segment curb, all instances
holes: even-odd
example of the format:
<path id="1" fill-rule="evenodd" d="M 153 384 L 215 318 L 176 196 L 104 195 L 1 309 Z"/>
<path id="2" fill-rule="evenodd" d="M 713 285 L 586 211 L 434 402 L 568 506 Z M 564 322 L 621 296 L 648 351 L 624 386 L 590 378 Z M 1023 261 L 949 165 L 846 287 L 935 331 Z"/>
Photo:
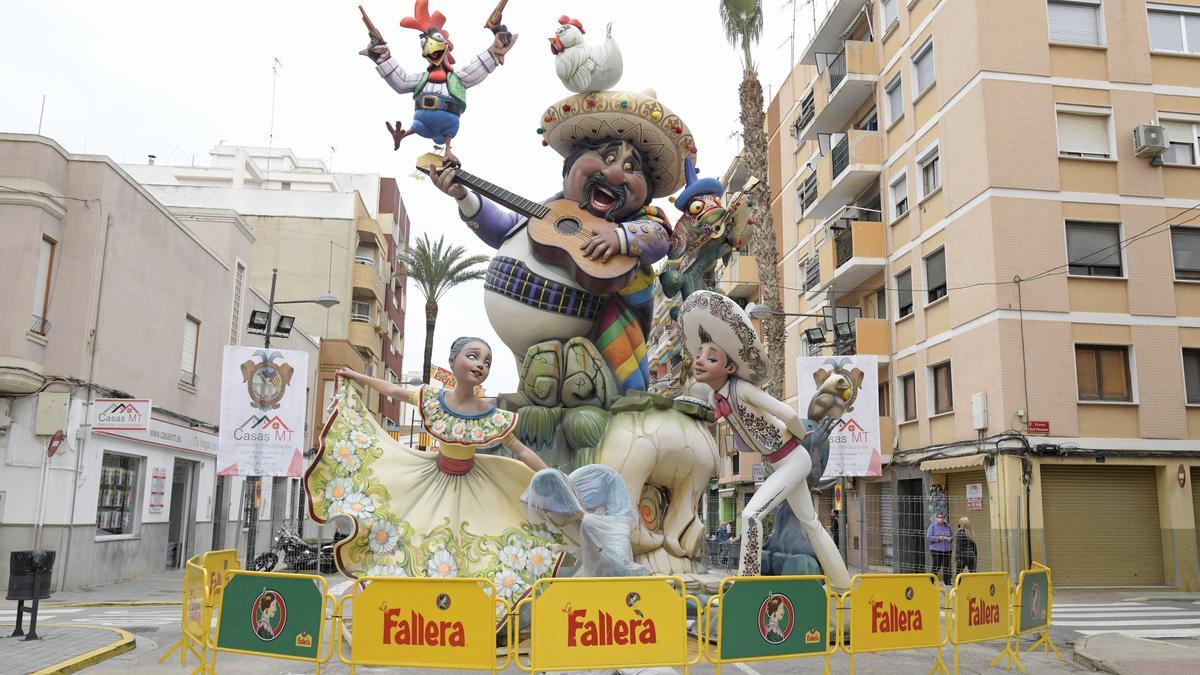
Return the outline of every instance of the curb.
<path id="1" fill-rule="evenodd" d="M 103 601 L 71 603 L 44 604 L 40 607 L 49 609 L 62 608 L 97 607 L 120 606 L 181 606 L 183 601 L 177 600 L 171 601 L 166 600 L 162 601 Z"/>
<path id="2" fill-rule="evenodd" d="M 1101 660 L 1090 657 L 1083 653 L 1082 650 L 1086 649 L 1088 636 L 1082 636 L 1073 643 L 1072 654 L 1072 662 L 1095 671 L 1114 673 L 1118 672 L 1113 670 Z"/>
<path id="3" fill-rule="evenodd" d="M 109 644 L 81 655 L 73 657 L 33 673 L 33 675 L 50 675 L 72 673 L 79 671 L 135 648 L 136 642 L 134 635 L 118 628 L 85 624 L 45 624 L 46 627 L 87 628 L 111 631 L 119 636 L 117 640 Z"/>

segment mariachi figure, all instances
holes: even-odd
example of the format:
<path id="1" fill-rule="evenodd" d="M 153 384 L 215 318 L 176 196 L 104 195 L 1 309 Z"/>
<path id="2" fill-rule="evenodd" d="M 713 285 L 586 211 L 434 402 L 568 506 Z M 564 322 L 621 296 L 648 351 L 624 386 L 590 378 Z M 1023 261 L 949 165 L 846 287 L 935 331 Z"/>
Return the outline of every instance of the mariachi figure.
<path id="1" fill-rule="evenodd" d="M 562 191 L 544 205 L 525 200 L 471 177 L 466 188 L 467 175 L 448 166 L 435 172 L 435 185 L 457 200 L 461 217 L 482 240 L 499 251 L 491 261 L 485 282 L 485 306 L 492 325 L 520 364 L 530 347 L 544 341 L 587 337 L 598 348 L 622 392 L 647 389 L 650 381 L 646 357 L 646 339 L 652 319 L 654 274 L 650 266 L 668 254 L 672 229 L 664 212 L 650 205 L 651 199 L 669 195 L 683 184 L 683 160 L 695 154 L 692 136 L 680 118 L 655 99 L 653 92 L 604 91 L 573 95 L 545 110 L 539 130 L 546 144 L 564 157 Z M 574 220 L 575 227 L 558 227 L 566 219 Z"/>
<path id="2" fill-rule="evenodd" d="M 412 389 L 340 368 L 338 376 L 369 386 L 383 395 L 409 402 L 418 409 L 423 427 L 440 443 L 435 452 L 416 451 L 392 439 L 376 422 L 352 387 L 346 385 L 337 392 L 336 411 L 325 427 L 321 452 L 305 477 L 314 519 L 323 523 L 336 516 L 349 516 L 356 524 L 354 535 L 338 544 L 336 563 L 349 576 L 483 577 L 494 581 L 500 596 L 515 601 L 537 579 L 553 570 L 558 547 L 548 529 L 530 526 L 520 496 L 544 462 L 514 436 L 516 413 L 498 410 L 490 399 L 476 398 L 475 389 L 491 372 L 492 349 L 480 338 L 463 337 L 452 343 L 450 365 L 457 382 L 453 391 L 424 386 Z M 517 459 L 479 453 L 503 447 Z"/>
<path id="3" fill-rule="evenodd" d="M 768 378 L 767 356 L 748 315 L 731 298 L 709 291 L 697 291 L 688 297 L 681 308 L 679 320 L 684 336 L 684 346 L 693 359 L 693 379 L 712 388 L 711 403 L 718 419 L 725 419 L 732 429 L 737 451 L 761 453 L 774 470 L 750 500 L 742 513 L 745 524 L 739 560 L 739 577 L 760 575 L 762 544 L 762 517 L 786 501 L 810 540 L 817 559 L 834 589 L 847 591 L 850 581 L 849 574 L 831 537 L 818 521 L 807 483 L 813 465 L 810 452 L 824 447 L 835 420 L 827 416 L 817 423 L 803 418 L 795 410 L 761 390 Z"/>
<path id="4" fill-rule="evenodd" d="M 493 44 L 463 68 L 456 70 L 449 33 L 444 28 L 446 17 L 439 11 L 428 13 L 428 0 L 416 0 L 413 16 L 401 19 L 400 26 L 420 32 L 421 53 L 427 64 L 425 70 L 411 73 L 404 70 L 392 55 L 381 34 L 363 12 L 363 19 L 367 26 L 371 42 L 361 53 L 376 62 L 378 72 L 397 93 L 413 95 L 415 110 L 412 126 L 406 131 L 398 120 L 394 126 L 389 122 L 387 126 L 397 150 L 403 139 L 414 133 L 444 146 L 446 161 L 457 163 L 450 149 L 451 140 L 459 130 L 460 118 L 466 109 L 466 90 L 480 83 L 504 61 L 504 56 L 515 43 L 517 37 L 497 27 Z M 498 22 L 489 19 L 489 27 Z"/>

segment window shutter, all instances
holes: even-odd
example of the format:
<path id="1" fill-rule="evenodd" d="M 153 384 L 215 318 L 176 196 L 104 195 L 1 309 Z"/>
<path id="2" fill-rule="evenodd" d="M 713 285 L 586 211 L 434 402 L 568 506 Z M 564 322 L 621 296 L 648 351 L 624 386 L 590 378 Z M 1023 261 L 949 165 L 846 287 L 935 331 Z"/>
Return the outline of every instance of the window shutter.
<path id="1" fill-rule="evenodd" d="M 882 4 L 884 21 L 883 21 L 885 29 L 891 26 L 898 18 L 897 9 L 897 0 L 882 0 Z"/>
<path id="2" fill-rule="evenodd" d="M 1185 380 L 1186 401 L 1189 403 L 1200 403 L 1200 350 L 1189 350 L 1185 349 L 1183 355 L 1184 360 Z"/>
<path id="3" fill-rule="evenodd" d="M 1172 242 L 1174 266 L 1177 272 L 1181 270 L 1189 271 L 1200 271 L 1200 228 L 1178 228 L 1172 228 Z"/>
<path id="4" fill-rule="evenodd" d="M 1192 144 L 1196 141 L 1192 133 L 1193 125 L 1187 121 L 1169 120 L 1162 120 L 1161 122 L 1166 125 L 1168 142 Z M 1196 28 L 1200 32 L 1200 25 Z"/>
<path id="5" fill-rule="evenodd" d="M 1148 11 L 1148 20 L 1151 49 L 1157 50 L 1181 52 L 1185 51 L 1181 22 L 1179 14 L 1159 11 Z"/>
<path id="6" fill-rule="evenodd" d="M 925 259 L 926 269 L 926 287 L 930 289 L 946 284 L 946 276 L 945 253 L 944 249 L 931 255 Z"/>
<path id="7" fill-rule="evenodd" d="M 181 360 L 181 373 L 194 376 L 196 354 L 198 343 L 198 337 L 199 323 L 189 317 L 185 322 L 185 330 L 183 338 L 183 346 Z"/>
<path id="8" fill-rule="evenodd" d="M 1085 155 L 1100 155 L 1106 157 L 1110 156 L 1107 115 L 1088 115 L 1061 111 L 1057 113 L 1060 151 L 1067 153 L 1077 153 Z"/>
<path id="9" fill-rule="evenodd" d="M 934 51 L 932 46 L 931 46 L 916 58 L 915 62 L 917 77 L 917 91 L 922 92 L 933 83 L 935 78 L 934 61 Z"/>
<path id="10" fill-rule="evenodd" d="M 1185 15 L 1184 18 L 1187 41 L 1187 51 L 1192 54 L 1200 54 L 1200 15 Z"/>
<path id="11" fill-rule="evenodd" d="M 1099 17 L 1098 6 L 1063 2 L 1050 2 L 1049 7 L 1049 36 L 1051 42 L 1099 46 L 1100 42 Z"/>
<path id="12" fill-rule="evenodd" d="M 903 101 L 901 80 L 897 79 L 887 91 L 888 113 L 889 122 L 896 120 L 903 112 Z"/>
<path id="13" fill-rule="evenodd" d="M 1069 260 L 1069 264 L 1076 264 L 1098 266 L 1120 266 L 1121 260 L 1118 231 L 1118 227 L 1102 224 L 1068 223 L 1066 230 Z"/>

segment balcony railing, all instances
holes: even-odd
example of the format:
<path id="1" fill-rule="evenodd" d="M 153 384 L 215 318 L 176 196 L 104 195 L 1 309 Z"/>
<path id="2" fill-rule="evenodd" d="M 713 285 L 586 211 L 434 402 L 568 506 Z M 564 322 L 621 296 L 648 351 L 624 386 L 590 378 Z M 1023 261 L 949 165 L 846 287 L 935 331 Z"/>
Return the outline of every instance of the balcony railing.
<path id="1" fill-rule="evenodd" d="M 843 173 L 849 165 L 850 161 L 850 154 L 849 135 L 842 135 L 841 139 L 837 142 L 832 151 L 832 179 L 835 179 Z"/>
<path id="2" fill-rule="evenodd" d="M 48 334 L 51 324 L 47 319 L 36 315 L 32 315 L 32 321 L 30 330 L 36 334 L 44 336 Z"/>
<path id="3" fill-rule="evenodd" d="M 829 83 L 829 89 L 833 93 L 844 79 L 847 73 L 847 66 L 846 53 L 843 49 L 828 65 Z"/>
<path id="4" fill-rule="evenodd" d="M 851 227 L 846 227 L 834 236 L 836 267 L 840 267 L 853 257 L 853 239 Z"/>
<path id="5" fill-rule="evenodd" d="M 811 91 L 802 101 L 800 114 L 795 121 L 793 128 L 793 135 L 799 139 L 801 133 L 812 121 L 815 114 L 815 100 Z"/>

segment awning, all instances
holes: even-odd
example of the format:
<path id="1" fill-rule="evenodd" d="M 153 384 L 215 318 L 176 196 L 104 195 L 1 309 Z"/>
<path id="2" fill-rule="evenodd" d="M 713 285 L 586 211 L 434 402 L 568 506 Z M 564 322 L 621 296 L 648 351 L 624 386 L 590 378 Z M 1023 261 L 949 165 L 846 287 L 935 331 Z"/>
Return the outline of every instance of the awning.
<path id="1" fill-rule="evenodd" d="M 922 461 L 919 468 L 923 471 L 941 471 L 979 466 L 983 466 L 986 454 L 982 453 L 966 455 L 946 458 Z"/>

